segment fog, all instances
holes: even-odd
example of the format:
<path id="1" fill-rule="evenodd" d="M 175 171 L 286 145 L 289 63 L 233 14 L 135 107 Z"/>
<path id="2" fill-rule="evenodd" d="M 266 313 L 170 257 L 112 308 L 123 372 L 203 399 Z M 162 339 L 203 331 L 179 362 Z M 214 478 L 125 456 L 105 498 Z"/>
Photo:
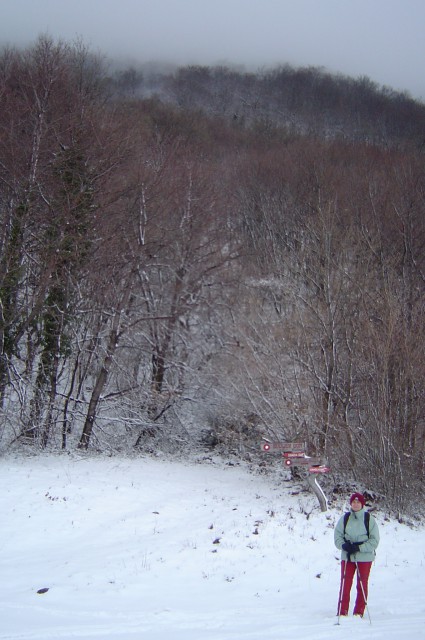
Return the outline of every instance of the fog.
<path id="1" fill-rule="evenodd" d="M 80 38 L 91 48 L 110 58 L 134 62 L 160 61 L 181 64 L 234 64 L 256 69 L 286 63 L 296 66 L 321 66 L 332 72 L 337 72 L 356 77 L 365 75 L 380 84 L 407 91 L 415 98 L 425 99 L 425 79 L 422 68 L 425 55 L 425 1 L 419 0 L 72 0 L 0 0 L 0 44 L 25 46 L 33 43 L 41 33 L 68 41 Z"/>

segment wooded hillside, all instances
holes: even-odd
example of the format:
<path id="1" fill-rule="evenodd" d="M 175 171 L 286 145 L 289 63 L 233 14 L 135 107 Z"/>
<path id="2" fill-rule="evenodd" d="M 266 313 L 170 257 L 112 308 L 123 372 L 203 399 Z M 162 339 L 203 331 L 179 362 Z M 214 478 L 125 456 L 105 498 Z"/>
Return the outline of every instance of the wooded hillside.
<path id="1" fill-rule="evenodd" d="M 332 76 L 317 69 L 280 68 L 255 74 L 224 68 L 191 67 L 162 71 L 145 68 L 115 72 L 81 44 L 70 45 L 43 38 L 26 51 L 4 50 L 0 57 L 0 341 L 0 449 L 23 446 L 124 451 L 130 449 L 174 451 L 202 447 L 255 456 L 261 437 L 306 442 L 310 453 L 328 458 L 335 476 L 358 481 L 399 510 L 413 509 L 423 493 L 425 454 L 425 355 L 424 351 L 425 207 L 424 154 L 425 106 L 368 80 Z"/>

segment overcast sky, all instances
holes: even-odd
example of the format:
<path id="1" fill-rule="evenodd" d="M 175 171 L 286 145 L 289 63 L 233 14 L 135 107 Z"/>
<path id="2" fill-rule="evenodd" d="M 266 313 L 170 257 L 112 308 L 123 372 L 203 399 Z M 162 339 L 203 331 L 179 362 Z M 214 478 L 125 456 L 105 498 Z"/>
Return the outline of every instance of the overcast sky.
<path id="1" fill-rule="evenodd" d="M 0 44 L 25 45 L 33 43 L 40 34 L 47 34 L 56 39 L 72 41 L 79 37 L 92 49 L 111 58 L 125 58 L 143 62 L 156 60 L 187 64 L 243 64 L 252 68 L 288 63 L 297 66 L 322 66 L 329 70 L 356 77 L 366 75 L 379 84 L 410 92 L 413 97 L 425 100 L 425 0 L 0 0 Z"/>

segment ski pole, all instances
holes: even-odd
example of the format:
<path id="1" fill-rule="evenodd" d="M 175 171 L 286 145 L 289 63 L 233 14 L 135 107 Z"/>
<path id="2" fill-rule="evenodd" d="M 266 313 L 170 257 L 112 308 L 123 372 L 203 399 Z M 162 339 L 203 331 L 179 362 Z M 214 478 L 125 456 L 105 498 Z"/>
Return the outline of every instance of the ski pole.
<path id="1" fill-rule="evenodd" d="M 365 608 L 366 608 L 369 620 L 369 623 L 372 624 L 369 607 L 366 599 L 364 587 L 361 574 L 360 575 L 359 568 L 357 560 L 356 562 L 357 576 L 360 583 L 361 589 L 365 604 Z"/>
<path id="2" fill-rule="evenodd" d="M 339 595 L 338 610 L 338 616 L 337 625 L 341 624 L 340 623 L 341 609 L 343 593 L 345 582 L 347 565 L 347 561 L 343 561 L 345 562 L 344 567 L 343 576 L 341 582 Z"/>

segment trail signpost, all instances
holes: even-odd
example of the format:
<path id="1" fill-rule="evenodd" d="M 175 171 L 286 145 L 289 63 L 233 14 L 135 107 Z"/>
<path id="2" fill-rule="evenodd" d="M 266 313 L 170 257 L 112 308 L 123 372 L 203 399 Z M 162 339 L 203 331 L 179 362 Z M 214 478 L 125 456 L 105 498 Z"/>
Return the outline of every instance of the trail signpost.
<path id="1" fill-rule="evenodd" d="M 306 455 L 306 447 L 305 443 L 299 442 L 275 442 L 264 439 L 260 446 L 262 451 L 268 453 L 278 452 L 282 454 L 284 465 L 288 467 L 306 467 L 308 471 L 307 479 L 310 487 L 313 491 L 318 499 L 322 511 L 327 511 L 327 500 L 325 495 L 317 480 L 317 475 L 329 472 L 330 468 L 325 461 L 320 458 Z"/>

